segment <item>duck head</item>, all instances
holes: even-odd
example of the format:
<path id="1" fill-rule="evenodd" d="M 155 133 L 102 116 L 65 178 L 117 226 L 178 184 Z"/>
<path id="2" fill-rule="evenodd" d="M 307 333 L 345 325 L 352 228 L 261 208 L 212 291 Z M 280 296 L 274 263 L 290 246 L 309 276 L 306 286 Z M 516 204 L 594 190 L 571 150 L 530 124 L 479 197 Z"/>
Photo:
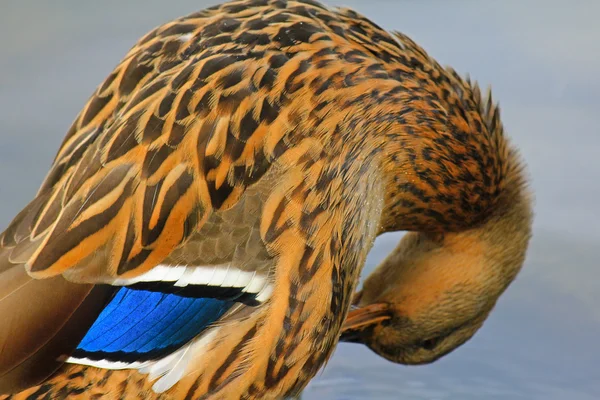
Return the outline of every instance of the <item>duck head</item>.
<path id="1" fill-rule="evenodd" d="M 403 364 L 425 364 L 430 363 L 449 353 L 469 340 L 481 327 L 501 295 L 515 278 L 523 264 L 531 233 L 533 214 L 531 197 L 527 189 L 518 156 L 501 135 L 496 135 L 501 152 L 496 154 L 504 166 L 501 178 L 502 183 L 484 217 L 473 225 L 456 229 L 407 232 L 393 252 L 366 279 L 362 290 L 354 295 L 353 306 L 346 319 L 340 341 L 363 343 L 379 355 L 393 362 Z M 499 123 L 490 132 L 503 129 Z"/>

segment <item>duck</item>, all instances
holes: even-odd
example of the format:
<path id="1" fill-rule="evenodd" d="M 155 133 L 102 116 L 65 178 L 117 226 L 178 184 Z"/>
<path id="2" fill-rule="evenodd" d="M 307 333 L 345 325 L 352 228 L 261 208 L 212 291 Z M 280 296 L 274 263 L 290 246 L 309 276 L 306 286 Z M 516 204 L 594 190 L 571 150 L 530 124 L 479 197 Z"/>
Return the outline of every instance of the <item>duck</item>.
<path id="1" fill-rule="evenodd" d="M 513 169 L 507 177 L 506 186 L 499 195 L 498 203 L 491 209 L 485 221 L 465 231 L 437 233 L 411 232 L 404 235 L 397 246 L 367 278 L 362 289 L 353 298 L 353 307 L 344 323 L 340 340 L 344 342 L 364 344 L 378 355 L 392 362 L 407 365 L 429 364 L 448 354 L 468 341 L 480 329 L 501 296 L 515 279 L 523 265 L 532 232 L 533 213 L 532 208 L 532 193 L 528 190 L 522 169 Z M 502 126 L 497 120 L 488 126 L 501 134 Z M 497 115 L 498 110 L 492 106 L 486 109 L 493 115 Z M 511 159 L 511 163 L 519 163 L 518 159 Z"/>
<path id="2" fill-rule="evenodd" d="M 376 237 L 384 232 L 409 231 L 436 234 L 462 232 L 483 222 L 501 199 L 518 165 L 496 124 L 498 120 L 473 83 L 439 64 L 405 34 L 386 31 L 354 10 L 330 8 L 313 0 L 237 0 L 220 4 L 163 24 L 142 37 L 91 95 L 68 131 L 37 194 L 0 236 L 0 394 L 9 399 L 272 399 L 296 397 L 330 357 L 338 341 L 365 259 Z"/>

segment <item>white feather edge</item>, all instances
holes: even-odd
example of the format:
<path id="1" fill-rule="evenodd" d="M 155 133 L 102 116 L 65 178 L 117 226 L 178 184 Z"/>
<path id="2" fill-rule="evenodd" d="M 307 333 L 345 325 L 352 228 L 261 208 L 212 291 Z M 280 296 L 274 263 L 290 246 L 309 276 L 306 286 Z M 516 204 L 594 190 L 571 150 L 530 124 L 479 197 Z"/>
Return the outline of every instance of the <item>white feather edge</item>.
<path id="1" fill-rule="evenodd" d="M 158 265 L 147 272 L 136 277 L 127 279 L 114 279 L 108 283 L 117 286 L 127 286 L 142 282 L 173 282 L 173 286 L 182 287 L 190 285 L 202 285 L 229 288 L 240 288 L 243 292 L 250 293 L 263 293 L 263 298 L 265 298 L 265 287 L 269 286 L 268 275 L 254 271 L 245 271 L 227 264 L 223 265 L 207 266 L 178 266 Z M 266 298 L 271 295 L 269 293 Z"/>
<path id="2" fill-rule="evenodd" d="M 117 370 L 126 369 L 138 369 L 139 373 L 147 374 L 150 381 L 157 379 L 152 388 L 155 393 L 161 393 L 167 391 L 172 387 L 184 376 L 188 366 L 194 355 L 201 353 L 204 349 L 215 337 L 219 329 L 218 327 L 214 327 L 205 334 L 193 340 L 175 352 L 161 359 L 151 361 L 127 363 L 125 362 L 113 362 L 105 360 L 91 360 L 87 358 L 77 358 L 71 357 L 67 359 L 66 363 L 79 364 L 100 368 Z"/>

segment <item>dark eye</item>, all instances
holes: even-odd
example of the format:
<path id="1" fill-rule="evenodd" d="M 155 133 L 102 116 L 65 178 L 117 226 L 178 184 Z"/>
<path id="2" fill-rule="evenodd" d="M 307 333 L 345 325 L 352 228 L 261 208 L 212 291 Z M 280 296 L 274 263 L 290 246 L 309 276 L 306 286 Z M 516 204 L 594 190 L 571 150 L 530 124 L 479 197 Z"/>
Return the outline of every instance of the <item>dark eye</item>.
<path id="1" fill-rule="evenodd" d="M 442 341 L 443 337 L 444 336 L 439 336 L 441 337 L 436 337 L 424 340 L 419 344 L 420 347 L 426 350 L 430 351 L 434 349 Z"/>

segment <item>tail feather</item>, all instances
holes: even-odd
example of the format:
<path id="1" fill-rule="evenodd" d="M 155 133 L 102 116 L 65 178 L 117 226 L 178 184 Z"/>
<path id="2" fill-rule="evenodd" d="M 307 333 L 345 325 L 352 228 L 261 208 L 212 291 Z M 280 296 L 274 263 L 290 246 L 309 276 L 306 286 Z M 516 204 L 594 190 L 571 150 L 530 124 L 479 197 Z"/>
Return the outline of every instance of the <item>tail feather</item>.
<path id="1" fill-rule="evenodd" d="M 0 315 L 2 319 L 0 326 L 0 393 L 14 393 L 41 382 L 59 368 L 81 340 L 114 291 L 112 287 L 70 283 L 60 276 L 42 280 L 36 280 L 30 277 L 21 265 L 16 265 L 0 272 Z"/>

